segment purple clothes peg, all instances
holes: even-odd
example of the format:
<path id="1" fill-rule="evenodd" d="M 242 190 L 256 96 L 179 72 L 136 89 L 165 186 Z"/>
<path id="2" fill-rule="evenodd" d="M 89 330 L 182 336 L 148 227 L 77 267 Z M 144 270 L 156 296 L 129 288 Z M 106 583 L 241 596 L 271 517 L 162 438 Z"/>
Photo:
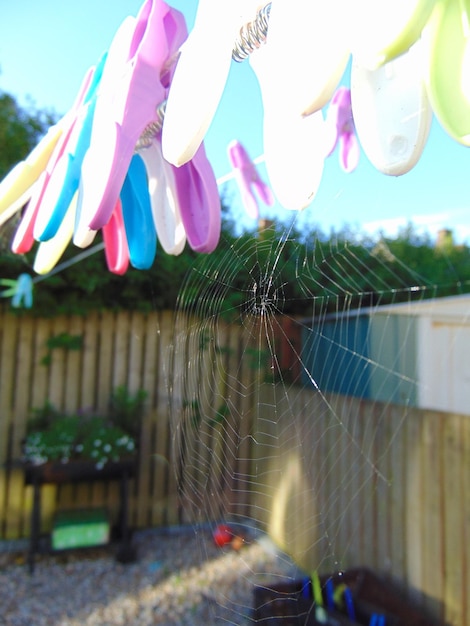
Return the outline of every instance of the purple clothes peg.
<path id="1" fill-rule="evenodd" d="M 117 33 L 108 54 L 106 64 L 112 69 L 107 72 L 105 66 L 100 93 L 97 99 L 90 146 L 83 163 L 78 205 L 81 222 L 79 226 L 95 230 L 104 226 L 110 218 L 122 187 L 137 142 L 144 129 L 156 119 L 156 108 L 166 97 L 164 83 L 168 78 L 168 67 L 185 37 L 181 14 L 167 5 L 163 0 L 146 0 L 137 16 L 133 30 L 126 21 Z"/>
<path id="2" fill-rule="evenodd" d="M 194 251 L 202 253 L 210 253 L 216 248 L 220 237 L 221 225 L 221 209 L 218 188 L 214 173 L 206 156 L 204 146 L 202 142 L 192 159 L 180 167 L 172 166 L 175 177 L 179 208 L 188 243 Z"/>
<path id="3" fill-rule="evenodd" d="M 341 166 L 345 172 L 350 173 L 357 167 L 359 160 L 359 146 L 355 131 L 351 103 L 351 94 L 349 89 L 345 87 L 339 87 L 335 92 L 328 109 L 326 120 L 327 132 L 327 156 L 331 155 L 339 142 L 340 148 L 340 162 Z"/>
<path id="4" fill-rule="evenodd" d="M 254 219 L 258 219 L 259 215 L 259 208 L 257 199 L 251 188 L 255 188 L 260 198 L 266 205 L 271 206 L 274 204 L 274 196 L 270 188 L 261 178 L 254 164 L 242 144 L 239 141 L 235 140 L 228 145 L 227 153 L 234 172 L 235 179 L 238 185 L 244 206 L 249 216 Z"/>

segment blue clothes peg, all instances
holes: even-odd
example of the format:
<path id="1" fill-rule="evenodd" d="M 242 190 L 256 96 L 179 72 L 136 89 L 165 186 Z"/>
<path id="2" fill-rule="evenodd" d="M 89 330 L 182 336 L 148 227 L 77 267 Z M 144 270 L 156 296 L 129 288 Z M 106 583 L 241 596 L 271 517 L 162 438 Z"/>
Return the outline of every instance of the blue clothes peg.
<path id="1" fill-rule="evenodd" d="M 137 269 L 147 269 L 151 267 L 155 259 L 157 244 L 157 237 L 153 219 L 148 187 L 146 167 L 141 157 L 136 153 L 132 158 L 120 195 L 124 223 L 129 250 L 130 263 Z"/>
<path id="2" fill-rule="evenodd" d="M 334 585 L 333 581 L 330 577 L 326 582 L 326 583 L 325 587 L 327 608 L 330 610 L 333 610 L 335 605 L 334 600 Z"/>
<path id="3" fill-rule="evenodd" d="M 348 588 L 347 587 L 344 591 L 344 599 L 346 607 L 347 614 L 349 619 L 353 622 L 357 621 L 356 620 L 355 612 L 352 594 L 350 589 Z"/>
<path id="4" fill-rule="evenodd" d="M 91 81 L 63 154 L 59 159 L 52 172 L 41 202 L 41 209 L 38 214 L 34 227 L 34 237 L 39 241 L 47 241 L 56 235 L 75 194 L 78 191 L 82 164 L 86 153 L 90 145 L 92 126 L 98 90 L 107 56 L 105 52 L 94 70 Z"/>
<path id="5" fill-rule="evenodd" d="M 17 280 L 9 279 L 0 279 L 0 285 L 8 287 L 9 288 L 0 293 L 0 297 L 12 297 L 12 307 L 19 308 L 22 304 L 26 308 L 31 308 L 33 303 L 33 284 L 31 276 L 28 274 L 24 273 L 19 276 Z"/>

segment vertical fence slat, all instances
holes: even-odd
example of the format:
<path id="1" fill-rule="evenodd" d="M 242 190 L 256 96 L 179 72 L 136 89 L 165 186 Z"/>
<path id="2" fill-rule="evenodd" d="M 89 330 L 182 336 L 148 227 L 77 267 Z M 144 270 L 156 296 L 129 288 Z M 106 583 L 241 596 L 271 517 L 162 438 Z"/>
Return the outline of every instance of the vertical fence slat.
<path id="1" fill-rule="evenodd" d="M 18 318 L 4 313 L 2 317 L 0 365 L 0 491 L 0 530 L 6 535 L 8 508 L 8 495 L 10 487 L 10 477 L 11 471 L 8 467 L 10 446 L 10 433 L 13 416 L 13 404 L 15 373 L 16 351 L 18 324 Z M 17 534 L 20 529 L 16 529 Z"/>
<path id="2" fill-rule="evenodd" d="M 83 366 L 82 362 L 83 356 L 83 348 L 76 348 L 65 351 L 64 409 L 68 412 L 74 412 L 76 408 L 81 406 L 81 377 L 83 370 Z M 83 329 L 84 323 L 82 318 L 78 316 L 70 316 L 67 332 L 72 337 L 83 340 Z"/>
<path id="3" fill-rule="evenodd" d="M 168 369 L 174 365 L 169 361 L 170 355 L 170 347 L 175 340 L 173 314 L 164 311 L 159 317 L 158 338 L 157 371 L 155 409 L 155 415 L 156 421 L 154 429 L 152 474 L 151 481 L 151 503 L 152 523 L 157 525 L 164 524 L 176 524 L 178 520 L 178 506 L 175 465 L 172 446 L 172 434 L 170 419 L 174 416 L 170 415 L 168 384 L 173 384 L 173 372 Z"/>
<path id="4" fill-rule="evenodd" d="M 115 315 L 110 312 L 102 312 L 99 317 L 94 318 L 94 323 L 90 333 L 84 335 L 86 343 L 90 348 L 94 345 L 96 346 L 94 353 L 90 352 L 88 358 L 88 362 L 94 381 L 88 379 L 84 385 L 83 394 L 90 387 L 94 389 L 98 385 L 96 398 L 90 398 L 89 401 L 96 401 L 98 410 L 105 411 L 109 403 L 110 395 L 113 390 L 113 372 L 115 356 L 114 349 Z"/>
<path id="5" fill-rule="evenodd" d="M 444 584 L 443 588 L 446 611 L 445 618 L 452 624 L 464 624 L 463 610 L 464 600 L 469 590 L 464 588 L 464 573 L 463 569 L 464 557 L 463 545 L 464 533 L 462 511 L 462 453 L 463 447 L 461 438 L 460 427 L 461 418 L 458 416 L 448 415 L 444 421 L 443 432 L 443 478 L 442 485 L 445 493 L 444 522 L 445 531 Z"/>
<path id="6" fill-rule="evenodd" d="M 469 552 L 470 538 L 470 421 L 468 417 L 462 419 L 462 431 L 463 453 L 461 461 L 460 470 L 463 479 L 462 490 L 462 503 L 461 510 L 464 533 L 462 552 L 464 561 L 463 582 L 463 588 L 467 590 L 470 588 L 470 556 Z M 468 592 L 464 596 L 464 624 L 470 625 L 470 600 Z"/>
<path id="7" fill-rule="evenodd" d="M 31 318 L 22 318 L 19 323 L 18 332 L 17 358 L 15 372 L 15 387 L 13 413 L 14 419 L 12 424 L 10 444 L 12 458 L 17 461 L 21 455 L 21 443 L 25 435 L 31 396 L 31 384 L 33 337 L 33 324 Z M 14 537 L 21 533 L 25 522 L 25 489 L 22 469 L 13 469 L 10 474 L 8 494 L 6 534 L 10 537 Z"/>
<path id="8" fill-rule="evenodd" d="M 422 565 L 423 560 L 421 540 L 422 492 L 421 437 L 421 419 L 410 419 L 409 413 L 404 424 L 406 429 L 405 468 L 405 498 L 404 502 L 406 521 L 406 558 L 407 580 L 408 585 L 418 593 L 422 587 L 423 573 Z"/>
<path id="9" fill-rule="evenodd" d="M 31 408 L 37 409 L 43 407 L 49 398 L 49 366 L 44 362 L 48 355 L 47 346 L 47 341 L 50 337 L 52 333 L 53 320 L 49 319 L 33 319 L 35 327 L 34 336 L 34 343 L 33 372 Z"/>
<path id="10" fill-rule="evenodd" d="M 139 479 L 137 485 L 137 493 L 135 507 L 135 522 L 138 527 L 143 527 L 151 524 L 150 495 L 150 487 L 151 467 L 155 450 L 153 449 L 152 434 L 155 424 L 155 413 L 154 406 L 158 372 L 156 367 L 157 359 L 158 333 L 157 320 L 155 315 L 148 315 L 143 321 L 142 334 L 143 332 L 142 378 L 137 387 L 145 390 L 147 394 L 145 409 L 147 416 L 143 421 L 141 425 L 139 448 Z"/>
<path id="11" fill-rule="evenodd" d="M 66 371 L 66 351 L 62 348 L 54 348 L 50 350 L 49 379 L 49 399 L 51 404 L 58 409 L 64 409 L 65 380 L 64 374 Z M 54 320 L 53 331 L 51 336 L 51 340 L 56 338 L 67 331 L 68 319 L 64 316 L 59 316 Z"/>
<path id="12" fill-rule="evenodd" d="M 421 538 L 423 559 L 423 577 L 422 588 L 425 606 L 443 619 L 443 611 L 441 606 L 436 606 L 436 602 L 433 596 L 436 589 L 443 589 L 444 582 L 443 559 L 443 529 L 441 489 L 442 481 L 442 465 L 440 455 L 440 450 L 442 439 L 442 425 L 446 415 L 428 413 L 423 423 L 422 440 L 423 449 L 422 462 L 423 489 L 422 506 L 425 513 L 422 518 L 422 534 Z"/>
<path id="13" fill-rule="evenodd" d="M 389 509 L 391 532 L 391 554 L 392 558 L 391 569 L 395 576 L 401 580 L 406 580 L 406 569 L 405 556 L 407 551 L 405 537 L 405 496 L 406 478 L 405 471 L 406 449 L 406 432 L 403 420 L 403 407 L 394 406 L 390 408 L 392 422 L 394 426 L 394 435 L 393 442 L 390 448 L 390 492 Z"/>

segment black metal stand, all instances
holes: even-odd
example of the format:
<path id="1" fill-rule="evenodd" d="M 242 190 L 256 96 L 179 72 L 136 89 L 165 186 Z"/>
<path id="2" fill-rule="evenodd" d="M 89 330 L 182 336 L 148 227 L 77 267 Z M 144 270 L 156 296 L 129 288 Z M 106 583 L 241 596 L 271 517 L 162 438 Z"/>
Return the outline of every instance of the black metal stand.
<path id="1" fill-rule="evenodd" d="M 119 547 L 116 557 L 120 562 L 127 563 L 135 560 L 135 551 L 131 543 L 131 537 L 128 514 L 129 486 L 129 479 L 136 474 L 136 462 L 133 458 L 132 459 L 109 463 L 103 468 L 98 470 L 94 463 L 86 461 L 73 461 L 65 464 L 59 463 L 49 463 L 38 466 L 29 465 L 25 469 L 25 483 L 33 486 L 33 505 L 31 517 L 30 544 L 28 554 L 28 564 L 30 573 L 34 573 L 35 557 L 39 550 L 39 545 L 41 514 L 41 485 L 46 484 L 58 484 L 78 482 L 86 482 L 120 480 L 120 510 L 118 523 L 119 535 Z"/>

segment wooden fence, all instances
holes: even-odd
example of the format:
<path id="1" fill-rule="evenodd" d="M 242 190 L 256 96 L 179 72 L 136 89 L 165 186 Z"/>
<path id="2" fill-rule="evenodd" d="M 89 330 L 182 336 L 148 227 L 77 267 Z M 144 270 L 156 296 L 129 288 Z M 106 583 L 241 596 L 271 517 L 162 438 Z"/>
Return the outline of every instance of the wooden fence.
<path id="1" fill-rule="evenodd" d="M 114 387 L 125 384 L 132 391 L 142 388 L 148 392 L 141 442 L 139 477 L 132 486 L 131 521 L 134 526 L 145 527 L 225 518 L 264 529 L 307 570 L 325 572 L 353 566 L 369 566 L 404 582 L 427 607 L 450 624 L 470 626 L 470 547 L 470 418 L 330 395 L 269 377 L 274 364 L 256 338 L 255 326 L 230 326 L 219 321 L 177 319 L 169 312 L 147 314 L 98 313 L 85 317 L 61 317 L 51 320 L 0 313 L 0 537 L 14 538 L 28 535 L 32 491 L 24 486 L 23 473 L 10 462 L 18 457 L 30 408 L 42 406 L 46 400 L 63 409 L 92 408 L 103 411 Z M 58 506 L 105 504 L 115 513 L 118 505 L 117 485 L 99 484 L 43 488 L 45 530 Z M 82 350 L 53 349 L 46 365 L 47 339 L 63 333 L 84 338 Z M 288 355 L 279 355 L 279 362 L 290 368 Z"/>

